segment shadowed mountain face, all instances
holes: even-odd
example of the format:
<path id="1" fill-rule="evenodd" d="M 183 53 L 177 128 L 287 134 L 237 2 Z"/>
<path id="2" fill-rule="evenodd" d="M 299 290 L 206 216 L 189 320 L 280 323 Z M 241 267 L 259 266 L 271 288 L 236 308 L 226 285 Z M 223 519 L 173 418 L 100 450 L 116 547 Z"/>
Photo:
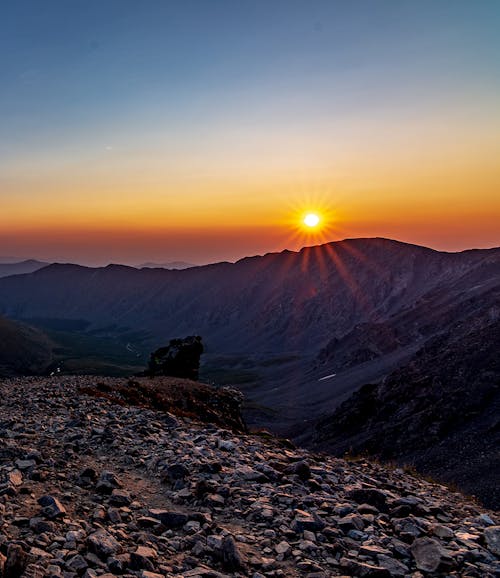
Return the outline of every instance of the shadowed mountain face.
<path id="1" fill-rule="evenodd" d="M 500 336 L 500 292 L 498 287 L 485 300 L 490 306 L 484 308 L 483 314 L 466 317 L 438 336 L 429 340 L 405 366 L 393 372 L 379 385 L 366 385 L 344 402 L 333 415 L 322 418 L 316 426 L 314 445 L 340 455 L 346 452 L 371 455 L 408 464 L 443 481 L 452 481 L 493 508 L 500 508 L 500 491 L 498 485 L 500 470 Z"/>
<path id="2" fill-rule="evenodd" d="M 52 359 L 52 345 L 49 339 L 41 331 L 23 324 L 13 322 L 4 318 L 0 317 L 0 377 L 12 376 L 26 374 L 39 374 L 45 372 L 51 363 Z"/>
<path id="3" fill-rule="evenodd" d="M 282 430 L 297 422 L 334 409 L 362 384 L 379 380 L 406 361 L 430 338 L 453 324 L 466 312 L 471 315 L 480 314 L 489 291 L 500 283 L 500 250 L 481 250 L 452 254 L 383 239 L 357 239 L 308 248 L 297 253 L 289 251 L 244 259 L 234 264 L 222 263 L 178 271 L 155 269 L 140 270 L 116 265 L 95 269 L 72 265 L 51 265 L 34 273 L 0 280 L 0 314 L 42 325 L 72 324 L 94 333 L 105 331 L 106 335 L 128 330 L 147 332 L 142 342 L 128 344 L 147 355 L 152 349 L 174 337 L 196 334 L 202 336 L 206 347 L 201 376 L 238 384 L 258 406 L 270 407 L 278 413 L 256 415 L 255 419 L 262 423 L 267 419 Z"/>
<path id="4" fill-rule="evenodd" d="M 30 273 L 38 270 L 48 265 L 48 263 L 32 260 L 33 259 L 20 262 L 12 263 L 0 263 L 0 277 L 4 277 L 12 275 L 23 274 Z"/>

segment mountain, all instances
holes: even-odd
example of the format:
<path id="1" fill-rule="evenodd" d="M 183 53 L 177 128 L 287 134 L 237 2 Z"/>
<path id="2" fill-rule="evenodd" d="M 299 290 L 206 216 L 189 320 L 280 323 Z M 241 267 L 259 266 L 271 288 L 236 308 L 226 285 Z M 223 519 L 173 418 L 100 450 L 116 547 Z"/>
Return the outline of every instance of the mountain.
<path id="1" fill-rule="evenodd" d="M 236 386 L 246 394 L 245 416 L 250 426 L 263 426 L 307 444 L 319 435 L 316 420 L 323 415 L 326 421 L 350 396 L 366 384 L 377 384 L 413 362 L 418 352 L 442 339 L 483 324 L 475 338 L 478 343 L 489 335 L 487 320 L 495 317 L 500 285 L 500 248 L 447 253 L 385 239 L 352 239 L 304 249 L 242 259 L 236 263 L 220 263 L 183 270 L 141 269 L 117 265 L 94 269 L 75 265 L 54 264 L 33 273 L 0 279 L 0 313 L 40 327 L 74 332 L 74 342 L 91 342 L 93 360 L 108 344 L 145 362 L 150 351 L 176 337 L 201 334 L 206 352 L 202 358 L 201 377 L 206 380 Z M 336 431 L 322 430 L 319 442 L 333 451 L 344 451 Z M 443 374 L 435 389 L 447 399 L 454 386 L 452 365 L 449 372 Z M 472 435 L 478 422 L 465 420 L 461 436 Z M 461 339 L 446 342 L 446 347 L 460 358 Z M 483 444 L 479 459 L 482 467 L 487 468 L 489 451 Z M 423 434 L 421 438 L 428 450 L 439 438 Z M 444 404 L 442 414 L 455 413 L 461 405 Z M 486 387 L 483 375 L 471 389 L 473 400 L 477 388 Z M 480 466 L 463 462 L 469 473 Z M 481 427 L 489 428 L 486 413 Z M 352 432 L 341 433 L 348 439 Z"/>
<path id="2" fill-rule="evenodd" d="M 35 374 L 42 373 L 48 368 L 52 361 L 52 345 L 49 339 L 40 331 L 32 327 L 0 317 L 0 376 L 8 376 L 24 374 Z"/>
<path id="3" fill-rule="evenodd" d="M 500 291 L 498 287 L 485 297 L 485 305 L 482 315 L 476 312 L 465 314 L 447 330 L 430 340 L 402 367 L 393 372 L 379 384 L 367 384 L 345 401 L 333 414 L 320 419 L 315 428 L 314 447 L 342 455 L 347 452 L 357 455 L 369 455 L 403 464 L 410 464 L 418 470 L 444 482 L 453 482 L 468 493 L 477 497 L 490 507 L 500 509 L 500 489 L 497 482 L 500 477 L 500 351 Z"/>
<path id="4" fill-rule="evenodd" d="M 158 263 L 152 262 L 148 262 L 141 264 L 137 266 L 138 269 L 147 268 L 159 268 L 179 270 L 195 267 L 196 265 L 187 262 L 181 261 L 172 261 L 174 262 Z"/>
<path id="5" fill-rule="evenodd" d="M 0 277 L 4 277 L 12 275 L 22 274 L 29 273 L 36 271 L 48 265 L 47 263 L 31 259 L 20 262 L 8 263 L 0 263 Z"/>
<path id="6" fill-rule="evenodd" d="M 385 239 L 353 239 L 304 249 L 242 259 L 236 263 L 221 263 L 181 270 L 141 269 L 115 265 L 95 269 L 74 265 L 53 264 L 34 273 L 0 280 L 0 314 L 45 327 L 51 324 L 74 325 L 94 333 L 105 331 L 108 336 L 128 330 L 143 331 L 143 338 L 130 344 L 145 354 L 174 337 L 202 334 L 206 350 L 202 374 L 217 381 L 233 383 L 243 389 L 264 412 L 255 417 L 262 423 L 269 417 L 270 425 L 285 430 L 294 423 L 334 409 L 361 385 L 380 380 L 409 359 L 426 341 L 450 326 L 465 306 L 478 313 L 483 306 L 483 296 L 500 283 L 500 249 L 466 251 L 459 253 L 445 253 Z"/>
<path id="7" fill-rule="evenodd" d="M 313 454 L 267 436 L 242 434 L 196 416 L 198 399 L 204 419 L 209 402 L 216 413 L 221 411 L 213 390 L 184 380 L 151 385 L 167 394 L 166 407 L 158 397 L 154 406 L 141 404 L 141 394 L 151 383 L 92 377 L 71 377 L 0 380 L 0 434 L 2 441 L 0 471 L 3 495 L 1 568 L 3 577 L 89 577 L 198 578 L 319 577 L 348 576 L 371 578 L 431 577 L 436 578 L 493 578 L 500 574 L 500 520 L 495 513 L 484 510 L 459 494 L 400 470 L 365 461 L 351 462 L 324 455 Z M 172 407 L 170 393 L 175 385 L 183 385 Z M 128 403 L 132 393 L 139 393 L 137 403 Z M 209 400 L 197 388 L 212 390 Z"/>

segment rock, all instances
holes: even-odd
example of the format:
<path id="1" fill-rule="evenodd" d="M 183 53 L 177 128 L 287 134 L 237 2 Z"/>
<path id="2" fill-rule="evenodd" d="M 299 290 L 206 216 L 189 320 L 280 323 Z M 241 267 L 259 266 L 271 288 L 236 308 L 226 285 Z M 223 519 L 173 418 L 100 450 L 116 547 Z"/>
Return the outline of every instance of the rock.
<path id="1" fill-rule="evenodd" d="M 42 514 L 46 517 L 50 519 L 54 519 L 63 516 L 67 511 L 58 499 L 50 495 L 44 495 L 38 499 L 38 503 L 42 506 Z"/>
<path id="2" fill-rule="evenodd" d="M 143 546 L 139 546 L 135 551 L 130 554 L 130 568 L 133 570 L 138 570 L 145 569 L 150 571 L 154 570 L 154 566 L 153 562 L 157 557 L 157 552 L 152 548 Z"/>
<path id="3" fill-rule="evenodd" d="M 311 475 L 311 471 L 309 465 L 306 461 L 302 460 L 291 465 L 286 471 L 287 474 L 297 475 L 302 481 L 306 481 L 310 479 Z"/>
<path id="4" fill-rule="evenodd" d="M 490 526 L 484 529 L 484 535 L 486 543 L 488 548 L 491 552 L 497 556 L 500 556 L 500 526 Z"/>
<path id="5" fill-rule="evenodd" d="M 429 572 L 436 572 L 443 559 L 444 552 L 440 543 L 432 538 L 424 537 L 415 539 L 410 549 L 416 563 L 417 569 Z"/>
<path id="6" fill-rule="evenodd" d="M 18 486 L 22 485 L 23 481 L 23 476 L 21 472 L 21 471 L 17 470 L 17 469 L 7 473 L 7 478 L 8 482 L 14 486 L 18 487 Z"/>
<path id="7" fill-rule="evenodd" d="M 180 463 L 176 463 L 168 466 L 165 471 L 163 477 L 163 482 L 174 484 L 178 481 L 182 481 L 189 476 L 189 470 L 184 464 Z"/>
<path id="8" fill-rule="evenodd" d="M 392 578 L 389 570 L 380 566 L 378 566 L 345 558 L 340 559 L 340 566 L 343 571 L 349 572 L 349 576 L 355 576 L 361 578 Z"/>
<path id="9" fill-rule="evenodd" d="M 30 519 L 29 526 L 34 532 L 38 534 L 50 532 L 53 532 L 55 527 L 53 522 L 51 522 L 39 517 L 35 517 Z"/>
<path id="10" fill-rule="evenodd" d="M 67 565 L 70 569 L 74 571 L 80 575 L 84 573 L 88 567 L 88 564 L 85 559 L 81 555 L 77 554 L 69 560 L 68 559 Z"/>
<path id="11" fill-rule="evenodd" d="M 279 554 L 286 555 L 290 553 L 291 551 L 291 547 L 289 543 L 285 541 L 282 541 L 275 546 L 275 551 Z"/>
<path id="12" fill-rule="evenodd" d="M 200 336 L 189 336 L 183 339 L 174 339 L 170 340 L 169 345 L 158 349 L 154 352 L 151 355 L 146 374 L 151 376 L 160 375 L 179 377 L 191 379 L 196 381 L 198 377 L 200 358 L 203 351 L 202 340 Z"/>
<path id="13" fill-rule="evenodd" d="M 4 578 L 17 578 L 23 574 L 27 564 L 27 555 L 23 548 L 20 544 L 10 543 L 7 548 L 6 559 L 4 565 Z"/>
<path id="14" fill-rule="evenodd" d="M 131 504 L 132 500 L 129 492 L 125 490 L 121 489 L 113 489 L 109 500 L 110 504 L 117 506 L 127 506 Z"/>
<path id="15" fill-rule="evenodd" d="M 112 494 L 113 489 L 117 489 L 122 487 L 121 483 L 114 473 L 109 471 L 103 471 L 96 485 L 96 490 L 101 493 L 106 494 Z"/>
<path id="16" fill-rule="evenodd" d="M 188 516 L 180 512 L 168 510 L 156 509 L 151 509 L 149 512 L 149 516 L 158 520 L 162 523 L 161 524 L 167 528 L 179 528 L 183 526 L 188 520 Z"/>
<path id="17" fill-rule="evenodd" d="M 453 538 L 454 534 L 454 532 L 449 528 L 440 524 L 434 524 L 430 527 L 430 531 L 436 536 L 442 539 L 449 539 Z"/>
<path id="18" fill-rule="evenodd" d="M 291 526 L 294 531 L 301 534 L 304 530 L 308 530 L 313 532 L 322 530 L 325 526 L 325 524 L 319 517 L 302 510 L 296 510 L 294 519 Z"/>
<path id="19" fill-rule="evenodd" d="M 388 510 L 387 503 L 387 497 L 385 493 L 379 490 L 370 488 L 360 488 L 351 490 L 346 495 L 347 499 L 352 500 L 359 504 L 368 504 L 376 508 L 381 512 L 385 512 Z"/>
<path id="20" fill-rule="evenodd" d="M 108 557 L 122 550 L 117 540 L 106 531 L 101 529 L 88 536 L 87 540 L 87 544 L 90 550 L 96 554 L 100 558 L 104 560 Z"/>
<path id="21" fill-rule="evenodd" d="M 342 574 L 360 577 L 423 578 L 428 575 L 473 578 L 500 576 L 500 563 L 495 555 L 498 517 L 444 487 L 368 461 L 348 462 L 325 455 L 315 456 L 267 436 L 241 435 L 179 416 L 175 426 L 158 410 L 113 401 L 110 393 L 118 379 L 98 377 L 103 397 L 91 397 L 79 390 L 96 384 L 96 377 L 66 376 L 49 381 L 31 377 L 0 384 L 0 394 L 6 402 L 0 405 L 0 435 L 10 443 L 0 446 L 0 577 L 10 548 L 13 563 L 12 545 L 21 547 L 27 557 L 23 578 L 107 578 L 118 575 L 128 578 L 168 576 L 175 578 L 230 578 L 234 576 L 281 578 L 326 578 Z M 15 460 L 33 450 L 45 458 L 36 457 L 37 469 L 24 471 L 22 486 L 13 486 L 7 475 L 16 471 Z M 66 505 L 67 512 L 51 520 L 41 515 L 29 519 L 25 514 L 36 510 L 36 497 L 41 495 L 43 507 L 53 506 L 56 498 Z M 308 464 L 310 477 L 299 474 L 303 464 Z M 170 472 L 167 485 L 160 482 Z M 435 572 L 424 569 L 437 565 Z"/>
<path id="22" fill-rule="evenodd" d="M 388 555 L 378 555 L 377 557 L 379 566 L 388 570 L 391 577 L 398 578 L 404 578 L 409 572 L 409 568 L 404 564 L 400 561 Z"/>
<path id="23" fill-rule="evenodd" d="M 233 537 L 229 535 L 222 540 L 221 551 L 221 555 L 223 567 L 228 571 L 234 571 L 243 570 L 245 566 L 242 554 L 240 552 Z"/>

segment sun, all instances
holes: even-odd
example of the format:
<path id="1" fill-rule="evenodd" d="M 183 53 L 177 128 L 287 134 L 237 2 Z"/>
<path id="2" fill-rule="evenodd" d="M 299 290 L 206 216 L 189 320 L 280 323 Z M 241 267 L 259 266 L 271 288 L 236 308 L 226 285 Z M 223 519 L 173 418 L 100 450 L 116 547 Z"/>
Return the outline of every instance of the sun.
<path id="1" fill-rule="evenodd" d="M 321 219 L 320 218 L 316 213 L 307 213 L 303 219 L 303 221 L 304 225 L 310 228 L 316 228 L 319 224 Z"/>

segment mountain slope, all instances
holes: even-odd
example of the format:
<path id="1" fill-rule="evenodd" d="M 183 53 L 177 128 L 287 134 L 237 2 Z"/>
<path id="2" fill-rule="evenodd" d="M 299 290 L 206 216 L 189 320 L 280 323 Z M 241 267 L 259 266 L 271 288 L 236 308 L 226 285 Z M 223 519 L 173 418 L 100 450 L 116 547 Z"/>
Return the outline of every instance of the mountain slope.
<path id="1" fill-rule="evenodd" d="M 315 446 L 341 455 L 345 452 L 373 455 L 386 460 L 396 460 L 403 464 L 412 464 L 419 470 L 444 481 L 452 481 L 468 493 L 477 496 L 490 507 L 500 509 L 500 493 L 498 485 L 500 474 L 500 353 L 500 292 L 497 288 L 490 297 L 490 306 L 484 309 L 483 315 L 473 314 L 454 324 L 451 329 L 432 339 L 403 367 L 393 372 L 380 385 L 366 385 L 354 394 L 331 415 L 321 419 L 316 426 Z"/>
<path id="2" fill-rule="evenodd" d="M 23 324 L 13 322 L 4 318 L 0 317 L 0 376 L 7 376 L 25 374 L 35 374 L 43 372 L 50 364 L 52 360 L 52 345 L 49 340 L 41 331 Z"/>
<path id="3" fill-rule="evenodd" d="M 22 274 L 29 273 L 36 271 L 48 265 L 48 263 L 43 262 L 31 259 L 20 262 L 12 263 L 0 263 L 0 278 L 12 275 Z"/>
<path id="4" fill-rule="evenodd" d="M 382 378 L 410 358 L 423 343 L 452 323 L 466 300 L 481 304 L 481 296 L 500 283 L 500 249 L 446 253 L 384 239 L 354 239 L 304 249 L 297 253 L 289 251 L 244 259 L 234 264 L 222 263 L 178 271 L 133 268 L 115 265 L 94 269 L 73 265 L 51 265 L 32 274 L 0 279 L 0 311 L 11 317 L 41 323 L 52 320 L 64 320 L 80 324 L 89 331 L 119 331 L 126 328 L 148 332 L 150 339 L 136 345 L 146 352 L 173 337 L 200 333 L 206 345 L 205 368 L 208 379 L 211 371 L 220 379 L 239 384 L 259 406 L 271 407 L 279 412 L 270 416 L 269 421 L 282 428 L 335 407 L 362 384 Z M 395 335 L 387 350 L 376 351 L 377 343 L 368 343 L 364 324 L 370 324 L 375 341 L 379 329 Z M 334 344 L 350 341 L 343 349 L 351 351 L 361 350 L 358 357 L 346 360 Z M 334 379 L 319 380 L 335 372 Z M 266 414 L 254 418 L 266 422 Z"/>

